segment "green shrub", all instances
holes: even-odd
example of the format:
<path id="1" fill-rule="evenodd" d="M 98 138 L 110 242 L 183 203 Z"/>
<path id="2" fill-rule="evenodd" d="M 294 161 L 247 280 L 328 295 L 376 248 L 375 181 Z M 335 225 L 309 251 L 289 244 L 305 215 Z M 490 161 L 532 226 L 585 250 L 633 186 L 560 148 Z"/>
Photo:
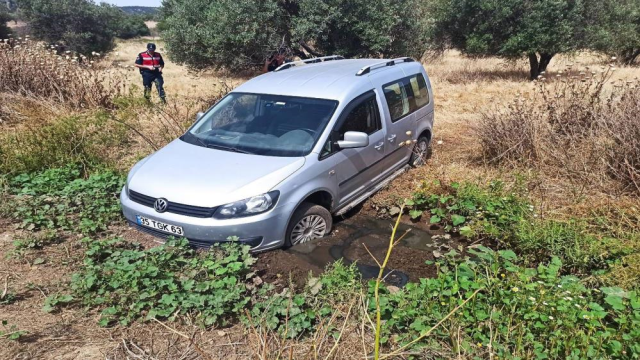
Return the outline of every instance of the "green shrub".
<path id="1" fill-rule="evenodd" d="M 509 241 L 509 245 L 514 247 L 519 252 L 526 255 L 527 260 L 533 262 L 547 262 L 553 255 L 558 257 L 563 261 L 565 271 L 577 275 L 587 275 L 596 270 L 606 269 L 611 261 L 617 259 L 628 251 L 620 239 L 596 236 L 589 233 L 585 224 L 577 221 L 564 222 L 553 220 L 544 220 L 531 222 L 520 222 L 515 237 Z"/>
<path id="2" fill-rule="evenodd" d="M 55 1 L 43 0 L 18 0 L 19 9 L 29 24 L 34 36 L 50 43 L 62 43 L 70 50 L 77 51 L 87 55 L 93 52 L 104 52 L 113 49 L 113 40 L 118 28 L 120 17 L 125 14 L 116 7 L 105 3 L 98 5 L 88 0 L 59 0 Z"/>
<path id="3" fill-rule="evenodd" d="M 9 180 L 9 191 L 11 196 L 7 204 L 3 207 L 3 211 L 13 218 L 21 221 L 21 227 L 31 230 L 45 229 L 68 230 L 74 229 L 87 234 L 105 230 L 109 223 L 120 218 L 120 207 L 118 195 L 124 183 L 124 177 L 110 170 L 104 170 L 93 173 L 86 179 L 80 177 L 82 173 L 80 165 L 70 165 L 63 168 L 51 169 L 36 173 L 19 175 Z"/>
<path id="4" fill-rule="evenodd" d="M 449 351 L 470 358 L 488 356 L 489 344 L 494 357 L 502 359 L 538 359 L 635 358 L 640 356 L 640 298 L 636 292 L 613 288 L 589 289 L 573 276 L 561 276 L 561 261 L 555 257 L 547 264 L 541 264 L 536 268 L 526 268 L 518 264 L 519 260 L 512 251 L 494 251 L 482 247 L 469 251 L 475 259 L 462 261 L 446 259 L 439 263 L 437 278 L 423 279 L 418 283 L 411 283 L 404 289 L 394 294 L 385 293 L 382 305 L 384 321 L 382 342 L 404 344 L 426 332 L 477 290 L 475 297 L 452 315 L 418 344 L 427 353 L 438 354 Z M 369 311 L 376 311 L 373 303 Z M 370 283 L 370 293 L 374 289 Z"/>
<path id="5" fill-rule="evenodd" d="M 187 239 L 171 240 L 160 246 L 148 249 L 119 239 L 98 241 L 86 240 L 88 247 L 83 267 L 80 272 L 73 275 L 71 283 L 72 297 L 84 305 L 102 308 L 100 325 L 106 326 L 115 322 L 126 325 L 137 319 L 174 319 L 180 316 L 193 316 L 199 324 L 206 326 L 227 323 L 241 312 L 250 300 L 250 294 L 245 285 L 245 281 L 253 276 L 249 269 L 255 260 L 249 253 L 249 248 L 236 243 L 218 244 L 206 251 L 199 252 L 189 247 Z"/>
<path id="6" fill-rule="evenodd" d="M 14 133 L 0 136 L 0 173 L 11 174 L 39 171 L 44 169 L 62 166 L 72 163 L 82 164 L 84 168 L 89 169 L 114 164 L 114 150 L 122 146 L 127 140 L 127 128 L 115 122 L 110 121 L 108 112 L 99 112 L 93 115 L 85 115 L 65 117 L 46 124 L 36 125 Z"/>
<path id="7" fill-rule="evenodd" d="M 508 191 L 502 182 L 496 181 L 490 183 L 486 188 L 470 183 L 458 183 L 444 184 L 436 181 L 432 183 L 423 183 L 421 187 L 407 203 L 411 208 L 410 213 L 413 218 L 421 217 L 424 211 L 428 211 L 430 215 L 429 223 L 434 224 L 443 224 L 447 231 L 455 230 L 466 236 L 486 237 L 497 240 L 503 239 L 512 235 L 516 226 L 531 213 L 532 207 L 519 190 Z"/>
<path id="8" fill-rule="evenodd" d="M 577 275 L 606 275 L 614 264 L 617 271 L 623 268 L 615 264 L 634 259 L 625 257 L 640 253 L 640 237 L 635 229 L 625 228 L 608 229 L 606 224 L 612 224 L 613 220 L 601 217 L 577 219 L 562 221 L 538 217 L 525 195 L 518 188 L 508 189 L 500 182 L 491 182 L 486 188 L 470 183 L 459 183 L 443 184 L 435 182 L 423 184 L 407 203 L 410 208 L 410 215 L 415 218 L 422 216 L 426 210 L 430 216 L 430 223 L 443 225 L 447 231 L 457 231 L 461 234 L 475 240 L 487 240 L 503 249 L 511 249 L 520 255 L 527 264 L 535 264 L 548 261 L 555 255 L 565 264 L 563 271 Z"/>

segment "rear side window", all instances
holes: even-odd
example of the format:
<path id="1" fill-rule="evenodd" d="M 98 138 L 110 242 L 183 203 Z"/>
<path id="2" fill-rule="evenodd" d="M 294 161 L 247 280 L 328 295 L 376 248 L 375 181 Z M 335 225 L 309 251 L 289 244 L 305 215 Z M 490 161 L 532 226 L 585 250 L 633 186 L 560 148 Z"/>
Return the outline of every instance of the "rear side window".
<path id="1" fill-rule="evenodd" d="M 385 86 L 383 90 L 388 105 L 391 118 L 393 122 L 410 113 L 409 97 L 407 93 L 407 88 L 404 86 L 402 81 L 390 84 Z"/>
<path id="2" fill-rule="evenodd" d="M 418 74 L 410 78 L 411 87 L 414 95 L 415 103 L 415 110 L 416 110 L 428 104 L 429 104 L 429 95 L 427 87 L 426 82 L 422 74 Z"/>
<path id="3" fill-rule="evenodd" d="M 383 90 L 389 109 L 392 122 L 395 122 L 401 118 L 415 111 L 429 103 L 429 95 L 425 80 L 422 74 L 417 74 L 383 86 Z"/>

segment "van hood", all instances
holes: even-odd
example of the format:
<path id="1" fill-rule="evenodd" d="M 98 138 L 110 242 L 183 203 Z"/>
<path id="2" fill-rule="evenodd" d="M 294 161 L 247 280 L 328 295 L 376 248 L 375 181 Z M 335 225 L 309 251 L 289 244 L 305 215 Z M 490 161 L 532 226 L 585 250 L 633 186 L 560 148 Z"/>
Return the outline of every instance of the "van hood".
<path id="1" fill-rule="evenodd" d="M 156 198 L 163 197 L 171 202 L 204 207 L 213 207 L 241 200 L 271 191 L 274 187 L 303 166 L 305 162 L 304 157 L 272 157 L 238 153 L 193 145 L 177 139 L 144 160 L 139 166 L 135 166 L 129 175 L 128 189 Z"/>

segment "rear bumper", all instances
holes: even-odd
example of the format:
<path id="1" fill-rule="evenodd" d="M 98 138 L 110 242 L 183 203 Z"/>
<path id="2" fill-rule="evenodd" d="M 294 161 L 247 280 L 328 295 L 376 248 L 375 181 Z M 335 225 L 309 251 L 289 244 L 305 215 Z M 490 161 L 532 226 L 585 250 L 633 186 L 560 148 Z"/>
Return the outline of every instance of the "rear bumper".
<path id="1" fill-rule="evenodd" d="M 255 251 L 261 251 L 281 247 L 284 243 L 285 234 L 287 225 L 294 208 L 291 204 L 279 204 L 273 209 L 266 213 L 247 217 L 221 220 L 212 218 L 200 218 L 170 213 L 158 213 L 153 208 L 131 201 L 123 189 L 120 195 L 120 199 L 124 215 L 128 222 L 137 229 L 160 238 L 166 238 L 172 235 L 153 229 L 144 227 L 137 224 L 136 215 L 147 217 L 165 223 L 182 227 L 186 238 L 195 246 L 206 247 L 218 242 L 226 242 L 229 237 L 238 237 L 240 242 L 247 244 Z"/>

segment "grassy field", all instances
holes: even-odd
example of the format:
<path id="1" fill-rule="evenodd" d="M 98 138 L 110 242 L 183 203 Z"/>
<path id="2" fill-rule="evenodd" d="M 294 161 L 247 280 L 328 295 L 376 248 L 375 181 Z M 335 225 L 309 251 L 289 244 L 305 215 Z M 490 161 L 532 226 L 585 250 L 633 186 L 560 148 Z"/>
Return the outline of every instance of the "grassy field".
<path id="1" fill-rule="evenodd" d="M 131 64 L 150 40 L 164 53 L 162 40 L 151 38 L 119 42 L 112 54 L 92 60 L 91 76 L 114 86 L 99 90 L 105 93 L 104 105 L 74 106 L 53 96 L 0 87 L 0 187 L 4 198 L 0 214 L 0 358 L 123 359 L 365 358 L 372 355 L 375 331 L 374 285 L 361 282 L 352 267 L 336 265 L 304 287 L 269 285 L 255 275 L 255 260 L 240 249 L 228 248 L 195 255 L 177 243 L 160 249 L 154 240 L 127 227 L 120 215 L 116 196 L 132 163 L 175 138 L 196 116 L 226 92 L 256 75 L 191 70 L 167 60 L 164 76 L 169 105 L 145 104 L 141 97 L 141 78 Z M 611 59 L 593 53 L 554 57 L 544 80 L 529 82 L 527 64 L 491 58 L 470 59 L 449 51 L 441 57 L 424 60 L 436 97 L 433 155 L 426 166 L 411 170 L 367 201 L 359 212 L 367 215 L 391 218 L 404 203 L 406 215 L 426 227 L 433 223 L 470 240 L 460 255 L 451 253 L 428 265 L 436 275 L 401 289 L 383 287 L 380 311 L 383 317 L 382 352 L 390 358 L 532 358 L 632 358 L 640 353 L 640 312 L 637 293 L 640 276 L 640 194 L 604 172 L 589 178 L 578 172 L 567 175 L 566 168 L 550 161 L 493 163 L 478 136 L 486 120 L 507 112 L 514 100 L 537 98 L 543 85 L 549 91 L 576 75 L 578 81 L 592 72 L 609 74 L 602 91 L 604 98 L 626 82 L 637 90 L 640 68 L 611 66 Z M 224 285 L 200 275 L 222 268 Z M 217 291 L 197 290 L 215 286 L 225 299 L 209 298 Z M 532 109 L 532 114 L 544 114 L 548 107 Z M 619 106 L 632 109 L 634 97 Z M 290 275 L 283 271 L 273 277 L 287 279 Z M 199 298 L 182 298 L 186 294 L 196 294 Z M 639 122 L 637 111 L 630 121 Z"/>

